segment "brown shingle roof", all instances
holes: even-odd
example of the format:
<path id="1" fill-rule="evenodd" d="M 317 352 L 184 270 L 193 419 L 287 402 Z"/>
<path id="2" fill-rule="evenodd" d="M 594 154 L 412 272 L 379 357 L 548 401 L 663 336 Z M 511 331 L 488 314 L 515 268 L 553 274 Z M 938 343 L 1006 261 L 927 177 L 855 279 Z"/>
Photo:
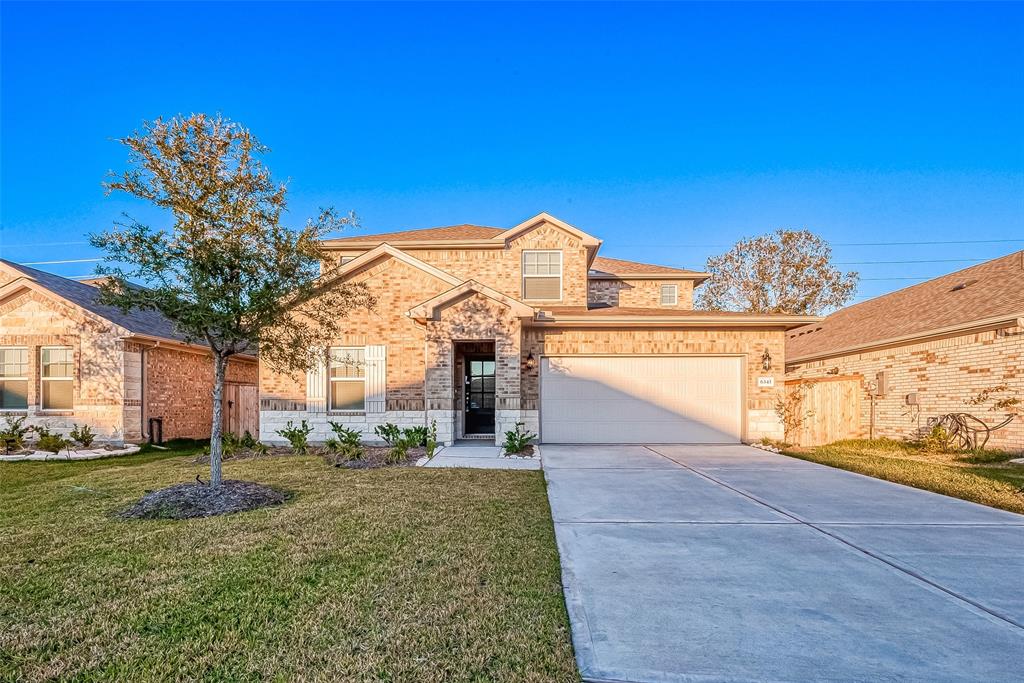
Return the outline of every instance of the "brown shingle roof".
<path id="1" fill-rule="evenodd" d="M 787 360 L 821 356 L 827 353 L 913 335 L 925 335 L 933 331 L 1004 315 L 1024 314 L 1024 250 L 839 310 L 820 322 L 796 329 L 787 335 Z"/>
<path id="2" fill-rule="evenodd" d="M 656 265 L 598 256 L 594 260 L 590 268 L 592 273 L 614 275 L 655 274 L 663 274 L 700 275 L 699 271 L 675 268 L 666 266 Z"/>
<path id="3" fill-rule="evenodd" d="M 325 244 L 329 246 L 341 246 L 347 244 L 417 241 L 490 239 L 502 233 L 505 229 L 468 224 L 448 226 L 363 235 L 326 240 Z"/>
<path id="4" fill-rule="evenodd" d="M 136 334 L 176 341 L 185 341 L 185 335 L 178 331 L 171 321 L 158 312 L 134 310 L 124 314 L 120 309 L 99 303 L 100 292 L 97 287 L 9 261 L 0 259 L 2 263 L 13 268 L 34 280 L 39 285 L 70 302 Z"/>

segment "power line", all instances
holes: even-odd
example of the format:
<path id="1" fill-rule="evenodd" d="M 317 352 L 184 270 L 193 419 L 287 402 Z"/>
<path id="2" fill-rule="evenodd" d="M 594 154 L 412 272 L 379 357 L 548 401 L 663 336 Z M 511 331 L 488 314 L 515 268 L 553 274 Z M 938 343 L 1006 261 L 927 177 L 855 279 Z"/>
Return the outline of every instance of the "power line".
<path id="1" fill-rule="evenodd" d="M 89 258 L 85 259 L 55 260 L 50 261 L 28 262 L 21 263 L 23 265 L 40 265 L 63 264 L 77 263 L 98 262 L 103 259 L 98 258 Z"/>
<path id="2" fill-rule="evenodd" d="M 980 262 L 989 260 L 991 259 L 973 258 L 966 258 L 962 259 L 942 259 L 920 260 L 863 261 L 849 262 L 837 262 L 833 265 L 864 265 L 887 264 L 912 264 L 935 263 L 975 262 Z"/>
<path id="3" fill-rule="evenodd" d="M 34 247 L 57 246 L 64 246 L 85 245 L 89 242 L 81 241 L 70 241 L 68 242 L 55 242 L 33 243 L 11 244 L 0 244 L 3 248 L 17 248 Z"/>

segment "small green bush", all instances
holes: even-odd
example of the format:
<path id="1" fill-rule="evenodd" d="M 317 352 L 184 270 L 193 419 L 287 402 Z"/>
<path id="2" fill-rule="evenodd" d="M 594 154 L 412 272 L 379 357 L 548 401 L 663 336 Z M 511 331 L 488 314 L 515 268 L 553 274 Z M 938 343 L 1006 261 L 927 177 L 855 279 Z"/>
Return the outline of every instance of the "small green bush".
<path id="1" fill-rule="evenodd" d="M 267 445 L 259 441 L 255 441 L 250 448 L 251 452 L 256 456 L 267 456 L 269 453 L 269 449 Z"/>
<path id="2" fill-rule="evenodd" d="M 437 447 L 437 425 L 436 420 L 432 420 L 431 425 L 427 432 L 425 443 L 426 457 L 432 458 Z"/>
<path id="3" fill-rule="evenodd" d="M 389 446 L 394 447 L 402 440 L 402 432 L 397 425 L 390 423 L 376 426 L 374 430 L 375 434 Z"/>
<path id="4" fill-rule="evenodd" d="M 5 423 L 0 429 L 0 441 L 8 443 L 16 450 L 22 449 L 28 433 L 32 431 L 32 427 L 24 425 L 26 417 L 20 417 L 6 416 Z"/>
<path id="5" fill-rule="evenodd" d="M 428 436 L 428 428 L 425 426 L 418 426 L 404 429 L 402 433 L 402 440 L 410 447 L 414 447 L 425 446 Z"/>
<path id="6" fill-rule="evenodd" d="M 240 440 L 241 447 L 249 450 L 253 450 L 258 443 L 257 441 L 248 430 L 246 430 Z"/>
<path id="7" fill-rule="evenodd" d="M 276 431 L 276 434 L 286 439 L 289 443 L 294 454 L 299 455 L 304 455 L 308 454 L 308 438 L 313 429 L 306 420 L 302 420 L 300 426 L 293 425 L 292 421 L 288 421 L 285 427 Z"/>
<path id="8" fill-rule="evenodd" d="M 357 461 L 362 460 L 364 453 L 363 447 L 359 444 L 342 443 L 337 440 L 332 438 L 327 441 L 327 452 L 324 457 L 327 463 L 336 467 L 348 462 Z"/>
<path id="9" fill-rule="evenodd" d="M 384 458 L 385 463 L 392 465 L 398 464 L 408 459 L 408 452 L 409 446 L 406 442 L 399 440 L 388 450 Z"/>
<path id="10" fill-rule="evenodd" d="M 530 444 L 530 442 L 537 438 L 537 434 L 532 433 L 524 429 L 525 423 L 520 422 L 515 425 L 515 430 L 510 430 L 505 432 L 505 440 L 503 444 L 504 452 L 508 454 L 518 454 L 523 452 Z"/>
<path id="11" fill-rule="evenodd" d="M 243 447 L 242 441 L 238 436 L 231 432 L 224 432 L 221 437 L 222 447 L 222 453 L 225 458 L 235 456 Z"/>
<path id="12" fill-rule="evenodd" d="M 69 447 L 71 442 L 58 434 L 47 433 L 38 439 L 36 446 L 39 450 L 47 451 L 56 454 L 62 450 Z"/>
<path id="13" fill-rule="evenodd" d="M 71 439 L 79 444 L 84 448 L 89 448 L 95 440 L 96 435 L 87 424 L 79 426 L 78 424 L 74 424 L 74 428 L 71 430 L 69 435 Z"/>
<path id="14" fill-rule="evenodd" d="M 346 428 L 343 424 L 332 421 L 328 421 L 337 441 L 342 444 L 347 444 L 357 446 L 361 445 L 361 433 L 357 430 Z"/>

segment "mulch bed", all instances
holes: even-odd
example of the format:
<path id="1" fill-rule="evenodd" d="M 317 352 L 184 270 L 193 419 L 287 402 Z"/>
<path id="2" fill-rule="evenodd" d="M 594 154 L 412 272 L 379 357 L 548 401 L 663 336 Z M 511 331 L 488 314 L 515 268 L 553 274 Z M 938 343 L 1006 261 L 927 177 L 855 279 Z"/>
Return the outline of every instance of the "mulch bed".
<path id="1" fill-rule="evenodd" d="M 386 467 L 405 467 L 414 466 L 417 460 L 425 455 L 426 451 L 423 447 L 410 448 L 406 459 L 396 463 L 388 463 L 385 459 L 390 448 L 385 446 L 364 446 L 362 458 L 358 460 L 341 461 L 330 454 L 323 454 L 328 464 L 338 467 L 352 469 L 374 469 Z"/>
<path id="2" fill-rule="evenodd" d="M 178 484 L 166 488 L 148 492 L 135 504 L 117 513 L 118 517 L 125 519 L 184 519 L 208 517 L 279 505 L 290 499 L 292 494 L 272 487 L 252 482 L 225 479 L 219 487 L 211 487 L 207 484 L 196 482 Z"/>
<path id="3" fill-rule="evenodd" d="M 535 449 L 533 445 L 526 445 L 521 451 L 514 453 L 504 453 L 505 457 L 532 457 L 535 453 Z"/>

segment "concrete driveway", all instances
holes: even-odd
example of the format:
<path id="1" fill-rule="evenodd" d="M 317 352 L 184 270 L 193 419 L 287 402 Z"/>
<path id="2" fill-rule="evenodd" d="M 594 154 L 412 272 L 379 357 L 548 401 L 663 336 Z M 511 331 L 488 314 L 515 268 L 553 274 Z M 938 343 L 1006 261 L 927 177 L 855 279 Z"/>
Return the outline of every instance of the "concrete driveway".
<path id="1" fill-rule="evenodd" d="M 1024 648 L 1024 517 L 743 446 L 545 446 L 544 462 L 576 652 L 585 681 L 1020 681 Z"/>

